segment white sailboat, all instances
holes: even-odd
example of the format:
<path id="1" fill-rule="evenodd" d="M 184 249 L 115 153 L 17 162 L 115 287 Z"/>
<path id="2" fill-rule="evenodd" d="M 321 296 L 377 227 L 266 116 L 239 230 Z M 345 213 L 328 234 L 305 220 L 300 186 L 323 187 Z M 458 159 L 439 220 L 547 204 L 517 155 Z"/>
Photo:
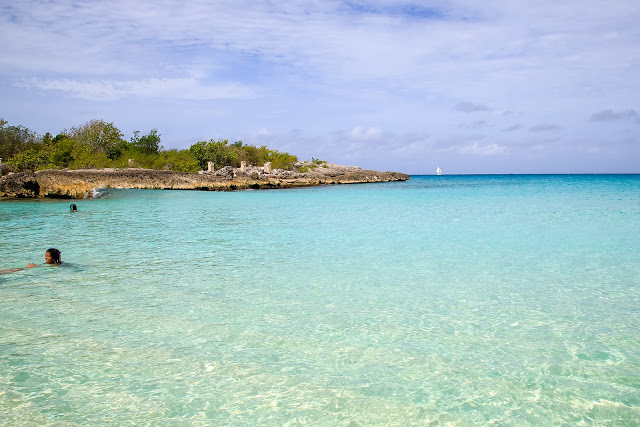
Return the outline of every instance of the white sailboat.
<path id="1" fill-rule="evenodd" d="M 442 171 L 440 167 L 438 166 L 436 171 L 436 175 L 442 175 Z"/>

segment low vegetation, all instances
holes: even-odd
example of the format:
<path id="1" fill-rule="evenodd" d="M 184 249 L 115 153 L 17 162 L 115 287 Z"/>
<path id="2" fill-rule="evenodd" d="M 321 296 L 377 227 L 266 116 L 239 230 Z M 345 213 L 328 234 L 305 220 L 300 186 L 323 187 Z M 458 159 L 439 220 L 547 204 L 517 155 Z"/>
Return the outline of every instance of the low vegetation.
<path id="1" fill-rule="evenodd" d="M 265 146 L 259 147 L 243 144 L 241 140 L 231 143 L 226 139 L 197 142 L 187 149 L 178 150 L 174 149 L 165 150 L 161 144 L 161 136 L 155 128 L 147 134 L 143 135 L 137 130 L 127 142 L 122 132 L 113 124 L 100 120 L 92 120 L 84 124 L 65 130 L 54 136 L 49 133 L 39 135 L 22 126 L 9 126 L 6 120 L 0 119 L 0 163 L 4 163 L 0 173 L 45 169 L 120 168 L 128 167 L 132 159 L 134 167 L 187 172 L 195 172 L 200 169 L 207 169 L 209 162 L 213 162 L 216 169 L 226 166 L 239 167 L 243 160 L 248 165 L 262 166 L 265 162 L 271 162 L 273 168 L 291 170 L 295 168 L 297 157 L 288 153 L 270 149 Z"/>

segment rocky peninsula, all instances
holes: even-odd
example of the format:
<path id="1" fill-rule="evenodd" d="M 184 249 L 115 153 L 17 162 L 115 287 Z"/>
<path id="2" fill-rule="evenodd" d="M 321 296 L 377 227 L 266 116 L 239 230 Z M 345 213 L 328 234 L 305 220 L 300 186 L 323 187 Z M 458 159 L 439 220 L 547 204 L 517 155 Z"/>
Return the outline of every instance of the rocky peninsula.
<path id="1" fill-rule="evenodd" d="M 228 191 L 252 189 L 268 189 L 302 187 L 325 185 L 404 181 L 409 179 L 409 175 L 396 172 L 382 172 L 362 169 L 356 166 L 343 166 L 327 163 L 298 162 L 296 166 L 298 171 L 291 171 L 254 166 L 239 168 L 225 167 L 217 171 L 203 171 L 192 173 L 134 168 L 113 169 L 43 170 L 32 172 L 11 173 L 0 177 L 0 197 L 23 198 L 64 198 L 75 199 L 92 197 L 96 189 L 103 188 L 168 189 L 179 190 Z"/>

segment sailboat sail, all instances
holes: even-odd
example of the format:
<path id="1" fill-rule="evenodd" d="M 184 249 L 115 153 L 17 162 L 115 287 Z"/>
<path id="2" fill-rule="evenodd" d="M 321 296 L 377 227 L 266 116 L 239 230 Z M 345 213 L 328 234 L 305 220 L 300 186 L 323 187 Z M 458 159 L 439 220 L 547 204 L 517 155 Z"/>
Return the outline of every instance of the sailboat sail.
<path id="1" fill-rule="evenodd" d="M 436 171 L 436 175 L 442 175 L 442 171 L 440 167 L 438 166 Z"/>

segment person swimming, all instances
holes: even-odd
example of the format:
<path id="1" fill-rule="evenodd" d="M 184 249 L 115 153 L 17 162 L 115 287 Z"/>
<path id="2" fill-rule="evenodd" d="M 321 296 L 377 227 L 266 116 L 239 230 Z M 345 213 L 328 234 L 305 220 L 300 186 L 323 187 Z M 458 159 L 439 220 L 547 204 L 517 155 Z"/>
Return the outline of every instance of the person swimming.
<path id="1" fill-rule="evenodd" d="M 49 248 L 45 253 L 45 263 L 49 265 L 57 266 L 62 264 L 61 257 L 61 251 L 55 248 Z M 14 268 L 12 269 L 4 269 L 0 270 L 0 274 L 4 274 L 24 270 L 24 268 Z M 29 263 L 25 268 L 33 268 L 39 266 L 34 263 Z"/>
<path id="2" fill-rule="evenodd" d="M 58 265 L 62 264 L 61 257 L 61 251 L 55 248 L 49 248 L 45 253 L 45 263 L 51 265 Z M 33 263 L 29 263 L 26 268 L 32 268 L 37 266 L 37 265 Z"/>
<path id="3" fill-rule="evenodd" d="M 70 207 L 70 212 L 77 212 L 77 208 L 76 204 L 71 204 Z"/>

